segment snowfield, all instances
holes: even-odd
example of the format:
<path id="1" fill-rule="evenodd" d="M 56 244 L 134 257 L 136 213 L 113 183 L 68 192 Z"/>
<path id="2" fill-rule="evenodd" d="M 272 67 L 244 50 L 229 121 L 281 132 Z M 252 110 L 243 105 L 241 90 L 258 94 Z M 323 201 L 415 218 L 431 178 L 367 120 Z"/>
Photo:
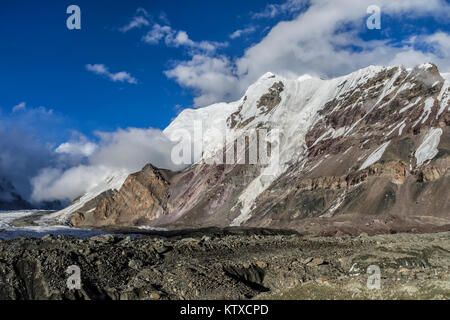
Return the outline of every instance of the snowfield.
<path id="1" fill-rule="evenodd" d="M 83 229 L 79 229 L 61 225 L 45 225 L 21 227 L 15 227 L 11 225 L 15 220 L 31 216 L 43 211 L 41 210 L 26 210 L 22 211 L 0 211 L 0 240 L 8 240 L 20 237 L 26 237 L 41 238 L 46 235 L 50 234 L 55 236 L 59 235 L 76 237 L 81 238 L 86 238 L 102 234 L 105 234 L 105 232 Z"/>
<path id="2" fill-rule="evenodd" d="M 372 153 L 366 160 L 362 165 L 359 170 L 361 170 L 365 169 L 375 163 L 379 161 L 383 155 L 387 147 L 389 146 L 390 142 L 391 141 L 388 141 L 383 144 Z"/>

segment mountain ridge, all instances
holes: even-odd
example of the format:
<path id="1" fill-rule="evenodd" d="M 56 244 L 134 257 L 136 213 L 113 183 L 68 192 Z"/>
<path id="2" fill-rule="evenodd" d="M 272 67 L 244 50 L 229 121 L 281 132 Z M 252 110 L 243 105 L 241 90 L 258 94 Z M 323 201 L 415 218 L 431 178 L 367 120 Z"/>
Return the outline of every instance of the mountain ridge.
<path id="1" fill-rule="evenodd" d="M 215 104 L 205 108 L 184 110 L 163 132 L 174 142 L 183 134 L 192 137 L 191 144 L 202 143 L 202 152 L 192 154 L 193 164 L 168 180 L 168 196 L 165 209 L 154 216 L 134 211 L 138 218 L 119 223 L 174 228 L 208 226 L 247 225 L 304 229 L 298 221 L 308 218 L 332 217 L 339 212 L 338 216 L 347 214 L 340 207 L 346 207 L 348 212 L 364 216 L 363 203 L 381 207 L 372 214 L 396 215 L 388 201 L 386 205 L 382 199 L 393 195 L 395 204 L 402 197 L 411 198 L 410 194 L 443 190 L 448 183 L 449 125 L 449 107 L 450 93 L 447 76 L 442 77 L 434 64 L 424 64 L 415 68 L 370 66 L 342 77 L 326 80 L 305 76 L 298 79 L 287 79 L 268 72 L 248 88 L 244 96 L 236 102 Z M 209 164 L 236 147 L 236 141 L 243 137 L 248 140 L 244 145 L 246 154 L 250 152 L 248 135 L 265 130 L 269 133 L 264 140 L 272 151 L 278 151 L 278 158 L 263 165 L 252 165 L 237 163 L 226 163 Z M 347 181 L 346 192 L 327 192 L 311 189 L 310 199 L 305 198 L 307 193 L 294 194 L 289 187 L 307 179 L 322 178 L 338 185 L 342 179 Z M 353 185 L 347 188 L 350 175 L 359 176 L 361 172 L 369 172 L 360 183 L 368 189 L 366 198 L 354 197 L 355 208 L 349 209 L 347 202 L 351 202 L 347 193 L 354 194 L 358 189 Z M 73 211 L 66 211 L 65 220 L 76 212 L 83 215 L 95 214 L 97 208 L 89 208 L 90 212 L 79 207 Z M 126 213 L 129 204 L 111 201 L 110 204 L 120 215 Z M 450 211 L 450 205 L 444 193 L 439 200 L 440 208 Z M 442 215 L 438 209 L 439 225 L 450 224 L 448 215 Z M 202 136 L 196 136 L 196 121 L 202 123 Z M 419 182 L 429 184 L 431 189 L 416 190 Z M 310 206 L 315 210 L 305 215 L 301 208 Z M 396 186 L 404 184 L 415 190 L 404 191 Z M 155 192 L 147 189 L 144 199 L 153 197 Z M 85 226 L 83 222 L 72 218 L 74 225 Z M 117 183 L 115 187 L 119 192 L 123 184 Z M 90 225 L 105 224 L 91 220 Z M 296 203 L 290 206 L 282 206 L 286 202 Z M 416 205 L 421 208 L 427 210 L 427 205 Z M 368 200 L 370 193 L 377 199 Z M 280 136 L 274 137 L 278 129 Z M 281 211 L 272 208 L 283 207 Z M 427 212 L 431 218 L 434 212 Z M 279 196 L 270 198 L 270 194 Z"/>

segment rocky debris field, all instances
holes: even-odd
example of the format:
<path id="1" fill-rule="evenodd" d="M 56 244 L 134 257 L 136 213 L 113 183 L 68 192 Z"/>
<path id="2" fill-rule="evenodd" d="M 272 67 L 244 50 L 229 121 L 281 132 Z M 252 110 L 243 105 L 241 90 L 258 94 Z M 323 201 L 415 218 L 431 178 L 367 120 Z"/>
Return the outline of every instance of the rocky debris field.
<path id="1" fill-rule="evenodd" d="M 368 299 L 450 299 L 450 233 L 422 234 L 403 234 L 370 236 L 321 238 L 305 237 L 293 232 L 252 229 L 230 228 L 176 233 L 172 232 L 164 235 L 104 235 L 86 239 L 47 236 L 41 239 L 21 238 L 0 243 L 0 299 L 143 299 L 147 300 L 172 299 Z M 72 276 L 65 271 L 71 266 L 80 267 L 81 285 L 80 290 L 67 288 L 67 279 Z M 369 266 L 378 266 L 380 275 L 367 273 Z M 378 280 L 380 285 L 379 289 L 375 288 Z"/>

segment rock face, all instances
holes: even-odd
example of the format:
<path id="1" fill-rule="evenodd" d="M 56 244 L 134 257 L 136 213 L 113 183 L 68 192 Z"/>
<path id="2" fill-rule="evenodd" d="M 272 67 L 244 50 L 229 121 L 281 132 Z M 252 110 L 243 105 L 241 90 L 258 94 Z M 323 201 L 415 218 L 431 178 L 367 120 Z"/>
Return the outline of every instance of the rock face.
<path id="1" fill-rule="evenodd" d="M 243 98 L 233 103 L 215 105 L 201 109 L 183 111 L 164 132 L 171 139 L 180 128 L 194 136 L 193 120 L 203 121 L 203 153 L 192 166 L 179 173 L 170 173 L 148 166 L 139 173 L 130 176 L 118 192 L 110 191 L 95 199 L 93 204 L 80 208 L 71 220 L 77 226 L 141 225 L 169 228 L 191 228 L 209 226 L 247 226 L 279 228 L 292 228 L 303 232 L 316 234 L 397 232 L 410 230 L 425 231 L 450 224 L 450 198 L 447 191 L 450 186 L 450 75 L 441 75 L 434 64 L 425 64 L 412 69 L 397 67 L 369 67 L 340 78 L 326 80 L 304 77 L 297 80 L 287 79 L 268 73 L 250 87 Z M 268 162 L 262 163 L 260 152 L 256 164 L 250 162 L 251 147 L 256 141 L 259 149 L 267 145 Z M 234 161 L 210 161 L 225 158 L 233 150 Z M 218 128 L 227 134 L 224 138 L 217 134 Z M 260 138 L 259 132 L 266 132 L 267 136 Z M 238 149 L 239 141 L 243 141 L 243 149 Z"/>
<path id="2" fill-rule="evenodd" d="M 165 212 L 169 195 L 170 177 L 171 173 L 167 171 L 158 169 L 149 164 L 141 171 L 131 175 L 126 179 L 119 191 L 113 191 L 107 192 L 100 197 L 94 207 L 87 212 L 76 211 L 72 219 L 72 224 L 80 226 L 87 225 L 105 226 L 114 225 L 134 225 L 145 224 L 152 220 L 156 219 Z"/>

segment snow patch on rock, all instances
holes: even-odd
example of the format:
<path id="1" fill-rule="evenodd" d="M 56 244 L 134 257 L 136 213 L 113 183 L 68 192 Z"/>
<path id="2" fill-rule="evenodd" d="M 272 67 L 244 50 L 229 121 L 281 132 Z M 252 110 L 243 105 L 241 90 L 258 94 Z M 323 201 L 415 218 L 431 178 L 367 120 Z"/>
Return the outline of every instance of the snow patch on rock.
<path id="1" fill-rule="evenodd" d="M 445 74 L 446 81 L 444 83 L 437 99 L 440 103 L 440 107 L 438 112 L 436 116 L 436 119 L 444 112 L 446 108 L 450 103 L 450 74 Z M 450 105 L 449 108 L 450 110 Z"/>
<path id="2" fill-rule="evenodd" d="M 347 93 L 356 89 L 380 72 L 389 68 L 374 66 L 370 66 L 345 76 L 328 80 L 324 80 L 315 78 L 299 80 L 282 79 L 285 89 L 281 94 L 282 101 L 272 114 L 268 115 L 263 121 L 272 125 L 274 129 L 278 129 L 284 134 L 279 146 L 280 154 L 279 159 L 270 159 L 271 163 L 261 171 L 261 175 L 252 181 L 240 196 L 234 209 L 240 209 L 240 215 L 230 224 L 237 227 L 250 219 L 252 207 L 257 197 L 271 185 L 273 181 L 286 171 L 290 164 L 296 161 L 301 161 L 306 155 L 307 148 L 305 138 L 308 132 L 320 118 L 318 112 L 327 102 L 336 97 L 343 96 Z M 344 130 L 333 130 L 328 132 L 333 138 L 344 134 Z"/>
<path id="3" fill-rule="evenodd" d="M 440 138 L 443 132 L 441 128 L 431 128 L 424 138 L 422 144 L 416 149 L 415 155 L 418 168 L 426 162 L 426 161 L 431 160 L 439 153 L 437 148 L 440 142 Z"/>
<path id="4" fill-rule="evenodd" d="M 379 148 L 378 148 L 371 154 L 369 156 L 366 160 L 362 165 L 359 170 L 362 170 L 370 166 L 380 160 L 389 144 L 390 144 L 390 141 L 383 143 Z"/>
<path id="5" fill-rule="evenodd" d="M 419 97 L 415 100 L 416 101 L 410 103 L 399 111 L 401 113 L 402 113 L 414 106 L 423 98 Z"/>
<path id="6" fill-rule="evenodd" d="M 403 120 L 403 121 L 397 124 L 386 136 L 388 137 L 392 134 L 398 129 L 399 129 L 399 135 L 401 135 L 403 128 L 406 126 L 405 121 L 407 120 Z"/>

